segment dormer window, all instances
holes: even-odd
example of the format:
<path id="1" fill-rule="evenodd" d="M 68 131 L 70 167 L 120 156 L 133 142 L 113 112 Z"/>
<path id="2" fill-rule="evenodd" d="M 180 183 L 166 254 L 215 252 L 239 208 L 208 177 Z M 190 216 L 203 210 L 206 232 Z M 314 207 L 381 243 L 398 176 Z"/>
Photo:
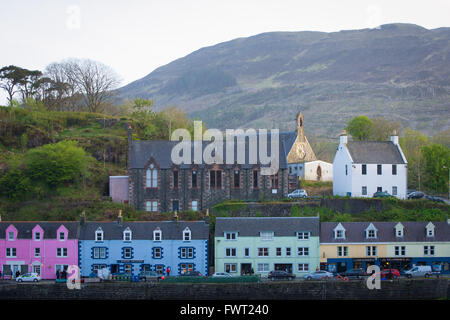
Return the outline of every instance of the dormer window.
<path id="1" fill-rule="evenodd" d="M 95 233 L 95 241 L 99 242 L 103 241 L 104 237 L 104 233 L 102 229 L 100 228 L 98 228 Z"/>
<path id="2" fill-rule="evenodd" d="M 39 232 L 35 232 L 34 236 L 34 240 L 36 241 L 40 241 L 41 239 L 41 233 Z"/>
<path id="3" fill-rule="evenodd" d="M 189 228 L 185 228 L 183 232 L 183 241 L 191 241 L 191 232 Z"/>
<path id="4" fill-rule="evenodd" d="M 343 227 L 341 223 L 339 223 L 335 228 L 333 231 L 334 231 L 334 238 L 337 239 L 345 239 L 346 237 L 345 233 L 346 231 L 344 227 Z"/>
<path id="5" fill-rule="evenodd" d="M 434 224 L 430 222 L 430 223 L 427 224 L 426 229 L 426 233 L 427 237 L 434 237 L 435 233 L 435 228 Z"/>
<path id="6" fill-rule="evenodd" d="M 365 233 L 366 231 L 366 239 L 373 239 L 377 238 L 377 230 L 373 224 L 371 222 L 370 225 L 366 228 Z"/>
<path id="7" fill-rule="evenodd" d="M 272 241 L 274 238 L 274 232 L 270 231 L 263 231 L 265 232 L 260 232 L 260 240 L 263 241 Z"/>
<path id="8" fill-rule="evenodd" d="M 132 233 L 130 229 L 128 227 L 123 233 L 123 241 L 127 241 L 128 242 L 132 240 Z"/>
<path id="9" fill-rule="evenodd" d="M 395 227 L 395 233 L 396 237 L 403 237 L 404 235 L 404 226 L 400 223 L 398 223 Z"/>
<path id="10" fill-rule="evenodd" d="M 162 241 L 162 232 L 158 227 L 157 229 L 153 231 L 153 237 L 154 241 Z"/>
<path id="11" fill-rule="evenodd" d="M 238 234 L 237 232 L 225 232 L 225 240 L 237 240 Z"/>
<path id="12" fill-rule="evenodd" d="M 64 241 L 65 239 L 65 233 L 63 232 L 59 232 L 59 241 Z"/>
<path id="13" fill-rule="evenodd" d="M 12 232 L 8 232 L 8 241 L 14 241 L 15 240 L 14 237 L 14 232 L 10 231 Z"/>

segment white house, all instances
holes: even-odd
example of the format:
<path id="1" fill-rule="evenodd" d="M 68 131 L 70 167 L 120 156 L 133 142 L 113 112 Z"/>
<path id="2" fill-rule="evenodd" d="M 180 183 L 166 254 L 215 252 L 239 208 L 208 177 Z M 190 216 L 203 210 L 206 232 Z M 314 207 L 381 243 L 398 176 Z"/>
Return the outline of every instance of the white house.
<path id="1" fill-rule="evenodd" d="M 401 199 L 406 198 L 407 190 L 407 161 L 399 144 L 398 137 L 395 132 L 391 137 L 389 141 L 348 141 L 347 135 L 344 130 L 340 137 L 340 142 L 333 163 L 333 194 L 341 196 L 364 197 L 372 197 L 375 192 L 381 191 L 385 191 L 394 196 Z"/>
<path id="2" fill-rule="evenodd" d="M 333 164 L 320 160 L 311 161 L 300 163 L 288 163 L 289 174 L 298 176 L 302 180 L 325 181 L 332 181 L 333 173 Z"/>

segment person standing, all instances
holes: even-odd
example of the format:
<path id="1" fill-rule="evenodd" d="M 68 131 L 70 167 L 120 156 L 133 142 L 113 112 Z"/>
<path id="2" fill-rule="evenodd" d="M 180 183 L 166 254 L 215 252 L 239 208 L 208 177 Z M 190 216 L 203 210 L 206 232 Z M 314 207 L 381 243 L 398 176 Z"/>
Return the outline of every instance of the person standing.
<path id="1" fill-rule="evenodd" d="M 169 265 L 166 269 L 166 272 L 167 276 L 170 276 L 170 272 L 171 270 Z"/>

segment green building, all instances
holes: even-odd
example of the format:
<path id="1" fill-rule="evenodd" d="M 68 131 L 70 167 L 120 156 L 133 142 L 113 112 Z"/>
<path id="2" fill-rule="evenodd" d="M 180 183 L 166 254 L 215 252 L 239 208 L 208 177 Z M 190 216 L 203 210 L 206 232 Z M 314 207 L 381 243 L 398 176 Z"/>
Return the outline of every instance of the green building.
<path id="1" fill-rule="evenodd" d="M 271 270 L 283 270 L 294 273 L 298 277 L 314 271 L 319 267 L 319 217 L 242 217 L 222 218 L 218 217 L 216 221 L 215 234 L 215 272 L 227 272 L 236 276 L 253 272 L 265 278 Z"/>

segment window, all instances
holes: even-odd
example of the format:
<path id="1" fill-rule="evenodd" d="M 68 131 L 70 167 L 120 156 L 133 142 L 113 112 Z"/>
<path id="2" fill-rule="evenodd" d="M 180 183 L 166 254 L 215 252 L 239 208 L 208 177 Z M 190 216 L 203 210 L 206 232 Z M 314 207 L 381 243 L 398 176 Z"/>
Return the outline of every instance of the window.
<path id="1" fill-rule="evenodd" d="M 345 175 L 348 175 L 348 165 L 345 165 Z"/>
<path id="2" fill-rule="evenodd" d="M 395 256 L 405 256 L 406 254 L 406 247 L 404 246 L 395 246 L 394 248 L 394 252 Z"/>
<path id="3" fill-rule="evenodd" d="M 225 256 L 228 257 L 236 257 L 236 248 L 226 248 L 225 252 Z"/>
<path id="4" fill-rule="evenodd" d="M 286 247 L 286 256 L 291 256 L 291 248 L 290 247 Z"/>
<path id="5" fill-rule="evenodd" d="M 57 248 L 57 257 L 67 257 L 67 248 Z"/>
<path id="6" fill-rule="evenodd" d="M 344 256 L 348 256 L 348 247 L 346 246 L 338 246 L 337 249 L 337 255 L 340 257 Z"/>
<path id="7" fill-rule="evenodd" d="M 95 235 L 95 241 L 98 242 L 103 241 L 104 234 L 103 233 L 102 229 L 100 228 L 96 230 Z"/>
<path id="8" fill-rule="evenodd" d="M 162 248 L 160 247 L 156 247 L 154 248 L 153 249 L 153 258 L 158 259 L 162 258 Z"/>
<path id="9" fill-rule="evenodd" d="M 367 195 L 367 186 L 362 186 L 362 195 Z"/>
<path id="10" fill-rule="evenodd" d="M 377 247 L 375 246 L 367 246 L 366 249 L 366 255 L 369 256 L 376 256 L 377 254 Z"/>
<path id="11" fill-rule="evenodd" d="M 276 256 L 281 256 L 282 254 L 282 248 L 278 247 L 276 249 Z"/>
<path id="12" fill-rule="evenodd" d="M 403 229 L 397 229 L 396 236 L 399 237 L 403 237 Z"/>
<path id="13" fill-rule="evenodd" d="M 238 233 L 236 232 L 225 232 L 225 239 L 228 240 L 237 240 Z"/>
<path id="14" fill-rule="evenodd" d="M 34 256 L 38 258 L 39 256 L 40 258 L 40 248 L 35 248 L 34 252 Z"/>
<path id="15" fill-rule="evenodd" d="M 106 248 L 102 247 L 94 247 L 93 250 L 93 258 L 96 259 L 105 259 L 106 257 Z"/>
<path id="16" fill-rule="evenodd" d="M 234 188 L 240 188 L 240 172 L 239 170 L 235 170 L 234 173 Z"/>
<path id="17" fill-rule="evenodd" d="M 435 246 L 424 246 L 424 255 L 435 255 Z"/>
<path id="18" fill-rule="evenodd" d="M 225 265 L 224 263 L 224 268 L 225 272 L 230 273 L 236 273 L 237 271 L 237 264 L 233 263 L 226 263 Z"/>
<path id="19" fill-rule="evenodd" d="M 131 274 L 132 272 L 132 266 L 131 264 L 128 264 L 124 265 L 124 272 L 127 274 Z"/>
<path id="20" fill-rule="evenodd" d="M 154 200 L 150 201 L 146 201 L 146 211 L 149 212 L 158 212 L 158 201 Z"/>
<path id="21" fill-rule="evenodd" d="M 146 187 L 149 188 L 157 188 L 158 186 L 158 174 L 156 169 L 153 164 L 150 164 L 150 166 L 146 173 Z"/>
<path id="22" fill-rule="evenodd" d="M 132 248 L 126 247 L 128 248 L 123 248 L 123 258 L 126 259 L 131 259 L 132 257 Z"/>
<path id="23" fill-rule="evenodd" d="M 256 189 L 258 188 L 258 170 L 253 170 L 253 188 Z"/>
<path id="24" fill-rule="evenodd" d="M 65 233 L 63 232 L 59 232 L 59 239 L 60 241 L 64 241 L 65 239 Z"/>
<path id="25" fill-rule="evenodd" d="M 377 187 L 377 192 L 382 192 L 382 187 Z"/>
<path id="26" fill-rule="evenodd" d="M 8 232 L 8 239 L 9 241 L 13 241 L 14 239 L 14 232 Z"/>
<path id="27" fill-rule="evenodd" d="M 179 177 L 178 170 L 174 170 L 173 173 L 173 189 L 178 189 L 179 179 Z"/>
<path id="28" fill-rule="evenodd" d="M 222 188 L 222 171 L 220 170 L 210 170 L 210 188 L 215 188 L 217 189 Z"/>
<path id="29" fill-rule="evenodd" d="M 257 266 L 257 272 L 269 272 L 269 264 L 267 263 L 258 263 Z"/>
<path id="30" fill-rule="evenodd" d="M 345 237 L 345 231 L 343 230 L 335 230 L 335 238 L 338 239 L 344 239 Z"/>
<path id="31" fill-rule="evenodd" d="M 195 170 L 193 170 L 191 174 L 192 186 L 192 188 L 197 188 L 197 171 Z"/>
<path id="32" fill-rule="evenodd" d="M 273 239 L 274 233 L 272 232 L 260 232 L 260 240 L 263 241 L 272 241 Z"/>
<path id="33" fill-rule="evenodd" d="M 36 241 L 40 241 L 41 239 L 41 233 L 40 232 L 36 232 L 34 238 Z"/>
<path id="34" fill-rule="evenodd" d="M 392 189 L 392 195 L 396 196 L 397 194 L 397 186 L 393 186 Z"/>
<path id="35" fill-rule="evenodd" d="M 249 257 L 250 255 L 250 249 L 248 248 L 244 248 L 244 255 L 245 257 Z"/>
<path id="36" fill-rule="evenodd" d="M 6 248 L 6 257 L 16 257 L 16 248 Z"/>
<path id="37" fill-rule="evenodd" d="M 273 174 L 275 175 L 271 175 L 271 186 L 273 189 L 277 189 L 279 187 L 278 180 L 279 182 L 278 175 L 279 174 Z"/>
<path id="38" fill-rule="evenodd" d="M 180 257 L 183 259 L 187 259 L 194 258 L 194 248 L 190 247 L 182 247 L 180 251 Z"/>
<path id="39" fill-rule="evenodd" d="M 193 211 L 198 211 L 198 201 L 194 200 L 193 202 L 192 200 L 191 206 Z"/>
<path id="40" fill-rule="evenodd" d="M 309 254 L 309 248 L 307 247 L 299 247 L 298 250 L 298 256 L 308 256 Z"/>
<path id="41" fill-rule="evenodd" d="M 308 272 L 309 270 L 309 264 L 305 263 L 301 263 L 299 264 L 298 265 L 298 272 Z"/>
<path id="42" fill-rule="evenodd" d="M 186 228 L 183 232 L 183 241 L 190 241 L 191 239 L 191 232 L 189 228 Z"/>
<path id="43" fill-rule="evenodd" d="M 124 241 L 128 242 L 132 240 L 132 234 L 131 229 L 130 231 L 128 227 L 123 233 L 123 241 Z"/>
<path id="44" fill-rule="evenodd" d="M 377 165 L 377 175 L 382 175 L 382 165 Z"/>
<path id="45" fill-rule="evenodd" d="M 434 228 L 427 228 L 427 236 L 429 237 L 433 237 L 434 235 Z"/>
<path id="46" fill-rule="evenodd" d="M 154 230 L 153 233 L 153 240 L 156 241 L 162 241 L 162 231 L 160 230 Z"/>
<path id="47" fill-rule="evenodd" d="M 361 168 L 362 170 L 362 175 L 366 175 L 367 173 L 367 165 L 366 164 L 362 164 Z"/>
<path id="48" fill-rule="evenodd" d="M 367 230 L 367 238 L 376 238 L 376 235 L 375 230 Z"/>
<path id="49" fill-rule="evenodd" d="M 308 232 L 298 232 L 297 235 L 297 239 L 300 240 L 309 240 L 309 237 L 310 233 Z"/>
<path id="50" fill-rule="evenodd" d="M 181 273 L 183 273 L 183 271 L 191 271 L 195 270 L 193 268 L 193 264 L 180 264 Z"/>
<path id="51" fill-rule="evenodd" d="M 258 256 L 269 256 L 269 248 L 265 247 L 263 248 L 258 248 Z"/>
<path id="52" fill-rule="evenodd" d="M 392 175 L 397 175 L 397 165 L 393 164 L 395 165 L 392 165 Z"/>

